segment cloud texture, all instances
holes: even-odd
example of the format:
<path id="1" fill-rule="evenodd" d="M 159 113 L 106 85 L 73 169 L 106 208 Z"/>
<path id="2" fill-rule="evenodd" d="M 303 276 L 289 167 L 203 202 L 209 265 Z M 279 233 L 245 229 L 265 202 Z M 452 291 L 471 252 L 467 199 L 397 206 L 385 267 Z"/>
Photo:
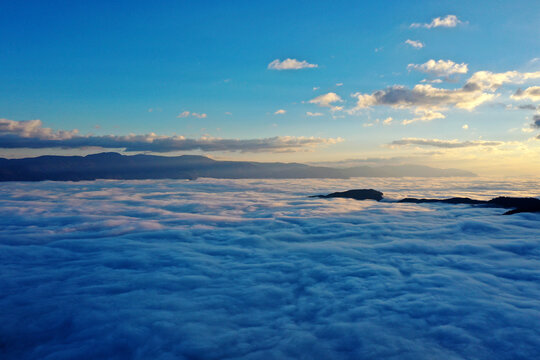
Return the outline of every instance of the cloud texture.
<path id="1" fill-rule="evenodd" d="M 390 198 L 409 196 L 443 197 L 460 195 L 488 198 L 498 195 L 538 195 L 539 181 L 517 179 L 509 181 L 469 180 L 430 180 L 366 179 L 306 181 L 220 181 L 203 179 L 196 181 L 107 181 L 68 183 L 11 183 L 0 186 L 0 305 L 5 311 L 0 312 L 0 356 L 4 359 L 198 359 L 472 359 L 537 359 L 540 352 L 540 273 L 539 214 L 499 217 L 500 209 L 459 206 L 402 204 L 344 199 L 309 199 L 307 195 L 361 187 L 379 188 Z"/>
<path id="2" fill-rule="evenodd" d="M 470 141 L 448 140 L 431 139 L 413 138 L 405 138 L 400 140 L 396 140 L 391 143 L 391 145 L 403 146 L 408 145 L 426 146 L 442 148 L 462 148 L 466 147 L 489 146 L 497 146 L 503 144 L 503 142 L 495 141 L 490 141 L 478 140 Z"/>
<path id="3" fill-rule="evenodd" d="M 71 131 L 54 131 L 49 128 L 43 128 L 41 120 L 19 121 L 0 119 L 0 148 L 59 148 L 68 149 L 93 147 L 111 149 L 123 149 L 127 151 L 139 151 L 164 152 L 201 150 L 206 151 L 272 152 L 308 151 L 317 146 L 334 144 L 344 140 L 340 138 L 328 138 L 281 136 L 257 139 L 228 139 L 209 137 L 202 137 L 198 139 L 192 139 L 181 136 L 161 136 L 153 133 L 142 135 L 127 135 L 123 136 L 111 135 L 98 136 L 88 135 L 79 135 L 77 130 Z"/>
<path id="4" fill-rule="evenodd" d="M 502 73 L 495 73 L 487 71 L 477 71 L 469 78 L 461 88 L 453 89 L 440 88 L 427 84 L 418 84 L 411 88 L 400 85 L 395 85 L 370 93 L 353 93 L 352 97 L 357 99 L 355 107 L 348 112 L 353 113 L 357 111 L 375 106 L 387 106 L 400 109 L 409 109 L 417 115 L 415 119 L 403 121 L 405 124 L 416 121 L 427 121 L 446 117 L 441 111 L 451 108 L 473 110 L 479 106 L 499 96 L 496 91 L 505 84 L 520 84 L 527 81 L 540 78 L 540 72 L 527 72 L 509 71 Z M 466 63 L 458 64 L 451 61 L 441 60 L 437 61 L 431 60 L 423 64 L 409 64 L 409 70 L 416 70 L 437 76 L 450 76 L 454 74 L 465 74 L 468 70 Z M 526 90 L 513 94 L 514 98 L 533 98 L 536 91 L 534 86 Z"/>

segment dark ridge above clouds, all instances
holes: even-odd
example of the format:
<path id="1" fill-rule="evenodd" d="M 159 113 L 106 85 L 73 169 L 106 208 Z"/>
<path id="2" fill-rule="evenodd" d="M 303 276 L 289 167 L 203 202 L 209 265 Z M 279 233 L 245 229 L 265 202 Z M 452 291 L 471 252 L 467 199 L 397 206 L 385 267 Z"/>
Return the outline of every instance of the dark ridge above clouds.
<path id="1" fill-rule="evenodd" d="M 501 196 L 488 200 L 479 200 L 466 197 L 456 197 L 444 199 L 416 198 L 405 198 L 398 201 L 400 203 L 413 203 L 417 204 L 430 203 L 456 204 L 481 205 L 492 207 L 508 208 L 512 209 L 502 215 L 511 215 L 516 213 L 531 212 L 540 212 L 540 199 L 530 197 L 526 198 L 522 197 L 511 197 Z M 357 200 L 372 200 L 381 201 L 383 198 L 383 193 L 379 191 L 371 189 L 355 189 L 346 191 L 331 193 L 327 195 L 315 195 L 309 197 L 322 198 L 349 198 Z"/>
<path id="2" fill-rule="evenodd" d="M 339 178 L 362 177 L 429 177 L 476 176 L 471 172 L 454 169 L 439 169 L 416 165 L 380 166 L 376 167 L 364 166 L 345 168 L 336 168 L 312 166 L 296 163 L 271 163 L 228 161 L 217 161 L 204 156 L 188 155 L 172 157 L 149 155 L 123 155 L 116 153 L 100 153 L 86 156 L 42 156 L 33 158 L 15 159 L 6 159 L 0 158 L 0 181 L 41 181 L 45 180 L 70 181 L 108 179 L 193 179 L 201 177 L 238 179 L 245 178 L 273 179 L 296 178 Z"/>

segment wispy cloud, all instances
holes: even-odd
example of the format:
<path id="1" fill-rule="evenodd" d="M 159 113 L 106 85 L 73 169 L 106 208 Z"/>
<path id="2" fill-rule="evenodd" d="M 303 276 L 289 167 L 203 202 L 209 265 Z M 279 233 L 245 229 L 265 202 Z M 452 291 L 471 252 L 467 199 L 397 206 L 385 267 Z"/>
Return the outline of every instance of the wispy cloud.
<path id="1" fill-rule="evenodd" d="M 306 115 L 309 116 L 323 116 L 323 114 L 319 112 L 308 112 L 310 111 L 306 112 Z"/>
<path id="2" fill-rule="evenodd" d="M 312 64 L 305 61 L 299 61 L 296 59 L 287 58 L 287 59 L 281 61 L 277 58 L 268 64 L 268 69 L 275 70 L 297 70 L 307 68 L 316 68 L 319 66 L 316 64 Z"/>
<path id="3" fill-rule="evenodd" d="M 132 134 L 123 136 L 113 135 L 96 136 L 92 135 L 79 135 L 77 130 L 69 131 L 54 131 L 49 128 L 43 128 L 41 120 L 19 121 L 0 119 L 0 148 L 57 148 L 68 149 L 93 147 L 108 149 L 122 149 L 126 151 L 145 151 L 158 152 L 191 151 L 196 150 L 207 151 L 244 152 L 283 152 L 308 151 L 318 146 L 335 144 L 341 142 L 343 138 L 330 138 L 283 136 L 255 139 L 226 139 L 206 136 L 196 139 L 179 136 L 161 136 L 153 133 L 142 135 L 136 135 Z"/>
<path id="4" fill-rule="evenodd" d="M 407 119 L 402 121 L 402 125 L 407 125 L 416 122 L 422 122 L 431 121 L 437 119 L 441 119 L 445 118 L 445 115 L 439 112 L 434 111 L 427 109 L 415 109 L 415 117 L 411 119 Z"/>
<path id="5" fill-rule="evenodd" d="M 393 118 L 392 117 L 388 117 L 381 122 L 385 125 L 389 125 L 393 122 Z"/>
<path id="6" fill-rule="evenodd" d="M 488 141 L 478 140 L 470 141 L 448 140 L 433 139 L 413 138 L 404 138 L 400 140 L 391 141 L 390 145 L 395 146 L 405 146 L 409 145 L 424 146 L 442 148 L 463 148 L 467 147 L 488 146 L 495 146 L 502 145 L 504 142 L 494 141 Z"/>
<path id="7" fill-rule="evenodd" d="M 457 16 L 453 15 L 447 15 L 443 17 L 437 17 L 433 19 L 430 23 L 414 23 L 409 26 L 412 28 L 426 28 L 428 29 L 440 27 L 452 28 L 458 25 L 463 23 L 463 21 L 459 20 Z"/>
<path id="8" fill-rule="evenodd" d="M 204 113 L 199 113 L 187 111 L 184 111 L 178 115 L 177 114 L 177 118 L 186 118 L 192 116 L 190 117 L 201 118 L 206 118 L 208 114 Z"/>
<path id="9" fill-rule="evenodd" d="M 417 49 L 420 49 L 424 47 L 426 45 L 420 41 L 416 40 L 407 39 L 405 42 L 405 44 L 407 44 Z"/>
<path id="10" fill-rule="evenodd" d="M 344 102 L 340 96 L 333 92 L 329 92 L 329 93 L 324 94 L 317 97 L 309 101 L 309 103 L 315 104 L 320 106 L 323 107 L 327 107 L 331 108 L 331 110 L 335 111 L 344 109 L 342 108 L 344 107 L 334 105 L 334 103 Z"/>
<path id="11" fill-rule="evenodd" d="M 276 115 L 282 115 L 286 113 L 286 110 L 282 109 L 280 109 L 276 111 L 273 113 Z"/>

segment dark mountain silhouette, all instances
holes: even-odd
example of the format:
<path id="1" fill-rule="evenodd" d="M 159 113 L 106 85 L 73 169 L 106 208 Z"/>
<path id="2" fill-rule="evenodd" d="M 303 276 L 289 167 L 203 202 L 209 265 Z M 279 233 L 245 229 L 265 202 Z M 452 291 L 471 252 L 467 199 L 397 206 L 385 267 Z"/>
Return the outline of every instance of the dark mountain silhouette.
<path id="1" fill-rule="evenodd" d="M 426 203 L 464 204 L 471 205 L 480 205 L 489 207 L 508 208 L 512 208 L 502 215 L 508 215 L 525 212 L 540 212 L 540 198 L 497 197 L 490 200 L 478 200 L 469 198 L 457 197 L 445 199 L 429 199 L 407 198 L 396 201 L 400 203 L 415 203 L 419 204 Z M 372 189 L 356 189 L 342 192 L 337 192 L 326 195 L 317 195 L 309 197 L 328 198 L 333 198 L 337 197 L 344 198 L 349 198 L 359 200 L 368 200 L 370 199 L 380 201 L 383 197 L 383 193 Z"/>
<path id="2" fill-rule="evenodd" d="M 392 166 L 370 167 L 366 166 L 342 169 L 327 167 L 310 166 L 297 163 L 269 163 L 230 161 L 217 161 L 203 156 L 187 155 L 172 157 L 148 155 L 143 154 L 128 156 L 112 152 L 83 156 L 42 156 L 33 158 L 15 159 L 6 159 L 0 158 L 0 181 L 38 181 L 47 180 L 70 181 L 106 179 L 195 179 L 199 177 L 222 178 L 331 178 L 344 178 L 364 176 L 385 177 L 415 176 L 419 177 L 476 176 L 472 173 L 454 169 L 439 169 L 415 165 L 407 166 Z"/>
<path id="3" fill-rule="evenodd" d="M 398 201 L 404 203 L 438 203 L 461 204 L 483 205 L 491 207 L 514 208 L 504 213 L 504 215 L 509 215 L 524 212 L 540 212 L 540 199 L 534 198 L 501 197 L 497 197 L 488 201 L 482 200 L 476 200 L 468 198 L 433 199 L 426 199 L 406 198 Z"/>
<path id="4" fill-rule="evenodd" d="M 379 191 L 371 189 L 357 189 L 353 190 L 350 190 L 342 192 L 336 192 L 326 195 L 316 195 L 310 197 L 327 198 L 350 198 L 358 200 L 373 200 L 380 201 L 383 197 L 383 193 Z"/>

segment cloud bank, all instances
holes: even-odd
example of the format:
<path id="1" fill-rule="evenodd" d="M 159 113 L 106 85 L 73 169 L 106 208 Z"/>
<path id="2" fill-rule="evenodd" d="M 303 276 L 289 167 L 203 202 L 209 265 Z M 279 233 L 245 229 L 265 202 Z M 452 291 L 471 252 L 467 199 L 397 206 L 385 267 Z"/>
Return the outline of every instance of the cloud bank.
<path id="1" fill-rule="evenodd" d="M 501 210 L 439 204 L 435 206 L 340 199 L 311 199 L 306 196 L 358 187 L 358 179 L 331 181 L 201 181 L 112 181 L 65 183 L 13 183 L 0 186 L 0 285 L 2 289 L 0 319 L 1 357 L 7 359 L 283 359 L 535 359 L 539 351 L 540 282 L 538 214 L 521 214 L 511 218 L 498 216 Z M 362 187 L 381 189 L 388 198 L 461 196 L 532 195 L 540 188 L 538 181 L 515 179 L 506 181 L 472 180 L 430 180 L 362 179 Z"/>
<path id="2" fill-rule="evenodd" d="M 502 73 L 494 73 L 487 71 L 477 71 L 469 78 L 461 88 L 453 89 L 440 88 L 429 84 L 417 84 L 412 89 L 402 85 L 395 85 L 370 93 L 353 93 L 352 97 L 357 99 L 356 106 L 348 112 L 352 112 L 376 106 L 386 106 L 403 109 L 409 109 L 418 116 L 413 119 L 404 122 L 427 121 L 446 117 L 441 111 L 453 108 L 472 110 L 500 95 L 495 92 L 505 84 L 520 84 L 526 81 L 540 78 L 540 71 L 524 73 L 516 71 L 510 71 Z M 422 65 L 410 64 L 408 68 L 439 76 L 449 76 L 453 74 L 466 73 L 468 69 L 466 64 L 457 64 L 451 61 L 438 60 L 438 61 L 431 60 Z M 513 96 L 534 96 L 536 90 L 532 87 L 529 92 L 518 93 Z"/>
<path id="3" fill-rule="evenodd" d="M 144 135 L 127 135 L 123 136 L 111 135 L 98 136 L 90 135 L 79 135 L 77 130 L 71 131 L 55 131 L 49 128 L 43 128 L 41 120 L 19 121 L 0 119 L 0 148 L 55 148 L 70 149 L 94 147 L 108 149 L 123 149 L 127 151 L 137 151 L 166 152 L 199 150 L 203 151 L 276 152 L 307 151 L 319 146 L 335 144 L 344 140 L 339 138 L 302 137 L 284 136 L 256 139 L 226 139 L 210 137 L 202 137 L 198 139 L 192 139 L 181 136 L 162 136 L 152 133 Z"/>
<path id="4" fill-rule="evenodd" d="M 462 148 L 466 147 L 489 146 L 495 146 L 502 145 L 504 142 L 494 141 L 485 141 L 481 140 L 469 141 L 447 140 L 432 139 L 412 138 L 404 138 L 404 139 L 392 141 L 390 145 L 403 146 L 410 145 L 425 146 L 443 148 Z"/>

